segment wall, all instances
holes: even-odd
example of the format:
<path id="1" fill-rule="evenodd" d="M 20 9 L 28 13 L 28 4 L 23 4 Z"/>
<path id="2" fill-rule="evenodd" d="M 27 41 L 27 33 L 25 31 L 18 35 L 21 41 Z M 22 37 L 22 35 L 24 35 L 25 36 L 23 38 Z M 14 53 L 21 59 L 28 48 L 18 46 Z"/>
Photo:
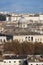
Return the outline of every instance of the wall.
<path id="1" fill-rule="evenodd" d="M 1 63 L 0 61 L 0 65 L 3 65 L 3 60 Z"/>

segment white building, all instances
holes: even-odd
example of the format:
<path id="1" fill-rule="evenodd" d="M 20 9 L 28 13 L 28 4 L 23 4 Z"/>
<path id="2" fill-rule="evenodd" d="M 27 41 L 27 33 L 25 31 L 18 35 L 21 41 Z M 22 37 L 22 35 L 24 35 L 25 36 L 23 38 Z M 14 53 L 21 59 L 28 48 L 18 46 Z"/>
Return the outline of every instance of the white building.
<path id="1" fill-rule="evenodd" d="M 23 65 L 24 59 L 6 59 L 2 61 L 0 61 L 0 65 Z"/>
<path id="2" fill-rule="evenodd" d="M 43 62 L 28 62 L 28 65 L 43 65 Z"/>
<path id="3" fill-rule="evenodd" d="M 13 38 L 13 40 L 18 40 L 20 42 L 28 41 L 29 42 L 42 42 L 43 44 L 43 35 L 14 35 Z"/>
<path id="4" fill-rule="evenodd" d="M 20 58 L 17 58 L 13 59 L 5 59 L 2 61 L 0 61 L 0 65 L 23 65 L 23 64 L 25 60 L 26 59 Z"/>
<path id="5" fill-rule="evenodd" d="M 28 56 L 28 62 L 27 60 L 28 64 L 29 65 L 43 65 L 43 57 L 42 57 L 39 55 L 35 55 L 31 56 L 31 54 L 29 58 Z"/>
<path id="6" fill-rule="evenodd" d="M 27 28 L 27 24 L 28 24 L 27 20 L 23 17 L 21 17 L 18 22 L 18 27 L 21 28 Z"/>
<path id="7" fill-rule="evenodd" d="M 3 61 L 3 65 L 23 65 L 23 64 L 26 59 L 26 57 L 20 56 L 15 56 L 11 55 L 13 56 L 5 56 Z"/>
<path id="8" fill-rule="evenodd" d="M 6 21 L 15 22 L 13 21 L 18 21 L 21 17 L 22 15 L 27 21 L 32 20 L 34 24 L 35 21 L 36 22 L 40 22 L 40 20 L 43 24 L 43 14 L 20 14 L 10 13 L 4 12 L 0 12 L 0 14 L 5 14 L 6 16 Z"/>
<path id="9" fill-rule="evenodd" d="M 6 59 L 2 62 L 5 62 L 2 64 L 7 65 L 22 65 L 23 63 L 23 59 Z"/>
<path id="10" fill-rule="evenodd" d="M 17 14 L 8 14 L 6 17 L 6 21 L 10 22 L 8 21 L 13 22 L 14 22 L 19 20 L 21 16 Z"/>

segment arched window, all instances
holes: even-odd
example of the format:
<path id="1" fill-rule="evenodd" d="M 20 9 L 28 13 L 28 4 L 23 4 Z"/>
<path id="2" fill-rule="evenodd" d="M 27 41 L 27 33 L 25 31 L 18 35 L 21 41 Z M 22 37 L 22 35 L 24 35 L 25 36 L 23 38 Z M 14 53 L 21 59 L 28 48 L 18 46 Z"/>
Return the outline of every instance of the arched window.
<path id="1" fill-rule="evenodd" d="M 27 40 L 27 37 L 25 37 L 25 40 Z"/>
<path id="2" fill-rule="evenodd" d="M 28 38 L 28 41 L 30 41 L 30 35 Z"/>
<path id="3" fill-rule="evenodd" d="M 24 38 L 27 39 L 27 37 Z"/>
<path id="4" fill-rule="evenodd" d="M 11 63 L 11 61 L 8 62 Z"/>
<path id="5" fill-rule="evenodd" d="M 6 61 L 3 62 L 6 63 Z"/>
<path id="6" fill-rule="evenodd" d="M 5 38 L 3 41 L 5 42 Z"/>
<path id="7" fill-rule="evenodd" d="M 33 37 L 31 37 L 31 41 L 33 41 Z"/>

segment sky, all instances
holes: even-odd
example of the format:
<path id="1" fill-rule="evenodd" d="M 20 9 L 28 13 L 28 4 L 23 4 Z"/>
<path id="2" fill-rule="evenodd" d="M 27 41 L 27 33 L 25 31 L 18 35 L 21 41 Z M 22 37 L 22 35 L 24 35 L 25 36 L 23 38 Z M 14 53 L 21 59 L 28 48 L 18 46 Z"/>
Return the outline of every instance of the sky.
<path id="1" fill-rule="evenodd" d="M 2 12 L 6 11 L 9 12 L 22 13 L 43 13 L 43 0 L 0 0 L 0 11 L 4 11 Z"/>

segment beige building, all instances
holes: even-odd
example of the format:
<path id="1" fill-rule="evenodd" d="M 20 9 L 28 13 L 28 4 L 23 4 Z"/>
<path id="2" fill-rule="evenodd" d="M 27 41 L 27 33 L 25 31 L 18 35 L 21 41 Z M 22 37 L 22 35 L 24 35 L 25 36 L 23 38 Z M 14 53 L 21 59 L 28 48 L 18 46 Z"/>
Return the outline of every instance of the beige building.
<path id="1" fill-rule="evenodd" d="M 14 35 L 13 38 L 13 40 L 18 40 L 20 42 L 28 41 L 29 42 L 42 42 L 43 44 L 43 35 Z"/>

